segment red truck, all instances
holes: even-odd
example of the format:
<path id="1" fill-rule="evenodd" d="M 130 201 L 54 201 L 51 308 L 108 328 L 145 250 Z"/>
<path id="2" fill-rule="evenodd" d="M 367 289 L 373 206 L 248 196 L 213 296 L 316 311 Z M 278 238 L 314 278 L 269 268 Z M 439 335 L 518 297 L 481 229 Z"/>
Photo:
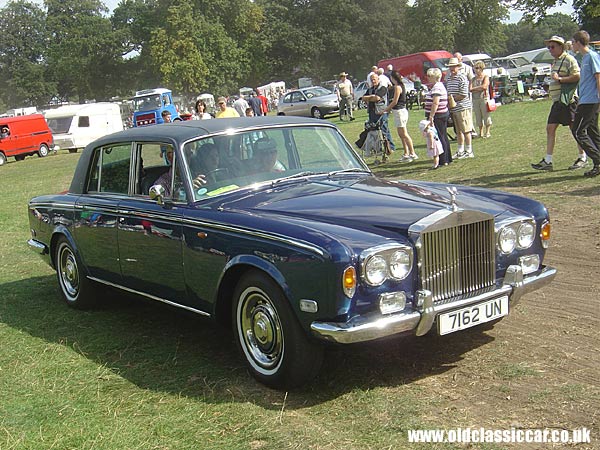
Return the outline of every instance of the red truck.
<path id="1" fill-rule="evenodd" d="M 440 69 L 443 75 L 447 69 L 447 62 L 453 55 L 447 51 L 443 50 L 433 51 L 422 52 L 401 56 L 380 60 L 377 66 L 386 70 L 389 64 L 402 75 L 414 81 L 418 79 L 424 82 L 427 82 L 426 74 L 428 69 L 436 67 Z"/>
<path id="2" fill-rule="evenodd" d="M 4 164 L 9 156 L 13 156 L 18 161 L 23 160 L 26 156 L 36 154 L 40 157 L 44 157 L 48 155 L 49 151 L 54 148 L 53 136 L 43 115 L 39 114 L 32 114 L 23 116 L 7 117 L 0 118 L 0 165 Z"/>

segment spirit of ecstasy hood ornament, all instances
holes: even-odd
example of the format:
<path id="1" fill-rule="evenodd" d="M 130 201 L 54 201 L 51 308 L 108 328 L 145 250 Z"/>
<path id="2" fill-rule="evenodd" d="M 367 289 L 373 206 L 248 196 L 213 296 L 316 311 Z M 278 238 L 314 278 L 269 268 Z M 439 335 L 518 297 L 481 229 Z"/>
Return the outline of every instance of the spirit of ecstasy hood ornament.
<path id="1" fill-rule="evenodd" d="M 458 207 L 456 203 L 456 197 L 458 194 L 457 188 L 455 187 L 446 187 L 446 188 L 450 195 L 451 210 L 454 211 L 458 211 Z"/>

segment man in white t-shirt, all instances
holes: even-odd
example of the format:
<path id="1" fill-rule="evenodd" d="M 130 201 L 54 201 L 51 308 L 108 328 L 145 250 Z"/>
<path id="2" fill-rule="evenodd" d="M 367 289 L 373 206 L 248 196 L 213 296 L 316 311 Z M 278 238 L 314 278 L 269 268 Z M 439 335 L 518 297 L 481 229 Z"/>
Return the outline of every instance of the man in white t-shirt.
<path id="1" fill-rule="evenodd" d="M 339 79 L 335 86 L 335 91 L 337 95 L 339 103 L 339 117 L 342 122 L 343 116 L 346 115 L 348 116 L 350 121 L 355 120 L 353 116 L 353 86 L 351 81 L 347 79 L 347 73 L 343 72 L 339 74 Z"/>

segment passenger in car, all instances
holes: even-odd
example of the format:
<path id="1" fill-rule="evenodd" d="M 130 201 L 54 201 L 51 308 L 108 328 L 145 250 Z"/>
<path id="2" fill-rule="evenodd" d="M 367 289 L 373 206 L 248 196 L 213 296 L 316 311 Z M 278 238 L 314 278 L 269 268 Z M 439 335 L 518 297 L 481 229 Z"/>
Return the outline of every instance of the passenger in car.
<path id="1" fill-rule="evenodd" d="M 253 166 L 256 173 L 269 172 L 281 172 L 285 171 L 285 167 L 278 161 L 278 155 L 277 146 L 275 142 L 267 138 L 261 138 L 254 143 L 255 151 L 252 160 Z"/>

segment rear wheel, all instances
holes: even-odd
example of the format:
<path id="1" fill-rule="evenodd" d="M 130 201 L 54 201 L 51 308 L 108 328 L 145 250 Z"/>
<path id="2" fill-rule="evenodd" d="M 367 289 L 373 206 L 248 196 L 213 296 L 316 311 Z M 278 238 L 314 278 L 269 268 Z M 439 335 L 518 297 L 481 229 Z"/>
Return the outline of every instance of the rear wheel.
<path id="1" fill-rule="evenodd" d="M 39 157 L 45 157 L 48 155 L 49 151 L 49 149 L 47 145 L 43 143 L 42 143 L 39 148 L 38 153 Z"/>
<path id="2" fill-rule="evenodd" d="M 79 258 L 65 237 L 60 237 L 57 243 L 55 257 L 55 263 L 59 285 L 64 301 L 71 307 L 79 309 L 88 309 L 96 304 L 96 300 L 93 283 L 87 279 L 84 273 L 82 272 L 83 268 Z"/>
<path id="3" fill-rule="evenodd" d="M 304 384 L 316 375 L 322 362 L 323 348 L 309 340 L 299 324 L 280 287 L 264 273 L 257 271 L 251 271 L 242 277 L 234 292 L 234 304 L 232 310 L 232 319 L 236 343 L 254 377 L 259 381 L 273 388 L 286 389 Z"/>
<path id="4" fill-rule="evenodd" d="M 4 153 L 2 152 L 0 152 L 0 166 L 4 165 L 6 162 L 6 157 Z"/>

